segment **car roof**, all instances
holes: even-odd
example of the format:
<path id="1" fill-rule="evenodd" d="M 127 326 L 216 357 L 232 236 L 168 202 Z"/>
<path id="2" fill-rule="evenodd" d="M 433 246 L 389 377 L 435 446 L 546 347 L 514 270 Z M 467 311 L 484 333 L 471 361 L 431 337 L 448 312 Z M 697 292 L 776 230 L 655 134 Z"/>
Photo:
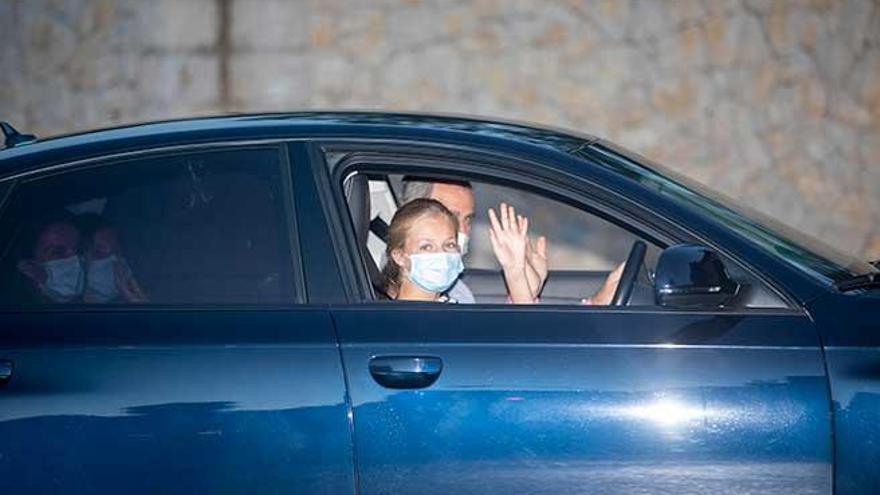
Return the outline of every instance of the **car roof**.
<path id="1" fill-rule="evenodd" d="M 0 151 L 0 176 L 54 163 L 139 149 L 214 140 L 313 137 L 363 137 L 438 138 L 454 136 L 460 140 L 500 139 L 546 148 L 567 153 L 598 140 L 593 136 L 537 125 L 464 116 L 417 113 L 358 111 L 323 111 L 315 112 L 271 113 L 195 118 L 130 125 L 38 140 Z"/>

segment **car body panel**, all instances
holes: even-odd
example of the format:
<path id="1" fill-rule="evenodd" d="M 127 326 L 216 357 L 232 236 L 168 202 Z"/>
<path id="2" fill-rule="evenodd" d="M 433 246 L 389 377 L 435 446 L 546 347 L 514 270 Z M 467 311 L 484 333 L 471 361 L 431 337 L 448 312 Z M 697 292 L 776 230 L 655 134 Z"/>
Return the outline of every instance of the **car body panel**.
<path id="1" fill-rule="evenodd" d="M 354 415 L 361 493 L 482 493 L 488 490 L 524 493 L 686 492 L 691 493 L 829 493 L 831 485 L 831 421 L 821 352 L 812 326 L 804 315 L 727 316 L 540 309 L 504 310 L 450 307 L 389 308 L 378 305 L 333 311 L 347 368 Z M 377 356 L 433 356 L 441 359 L 444 367 L 436 384 L 420 390 L 392 390 L 378 385 L 367 370 L 370 359 Z"/>
<path id="2" fill-rule="evenodd" d="M 319 310 L 91 311 L 3 314 L 0 357 L 14 362 L 14 376 L 0 391 L 0 490 L 4 493 L 245 493 L 351 493 L 355 487 L 345 391 L 332 324 L 327 313 Z"/>
<path id="3" fill-rule="evenodd" d="M 832 294 L 811 302 L 809 306 L 820 330 L 825 350 L 835 424 L 836 488 L 840 494 L 874 494 L 880 484 L 880 473 L 876 468 L 880 460 L 880 364 L 880 288 L 861 294 Z"/>

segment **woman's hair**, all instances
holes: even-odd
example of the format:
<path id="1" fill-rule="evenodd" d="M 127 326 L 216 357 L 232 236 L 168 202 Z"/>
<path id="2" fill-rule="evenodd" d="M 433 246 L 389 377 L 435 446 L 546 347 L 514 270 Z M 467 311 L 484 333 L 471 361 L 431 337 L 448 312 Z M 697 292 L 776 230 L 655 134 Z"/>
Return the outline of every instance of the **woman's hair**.
<path id="1" fill-rule="evenodd" d="M 55 224 L 69 224 L 77 228 L 81 235 L 80 240 L 82 244 L 82 230 L 77 217 L 65 210 L 61 211 L 54 211 L 27 219 L 27 222 L 20 226 L 16 235 L 19 240 L 14 250 L 7 254 L 12 254 L 13 261 L 17 263 L 20 260 L 32 258 L 34 250 L 43 231 L 49 226 Z M 0 255 L 5 258 L 7 253 L 0 252 Z"/>
<path id="2" fill-rule="evenodd" d="M 386 249 L 386 263 L 382 270 L 383 288 L 389 295 L 396 296 L 400 286 L 401 267 L 397 264 L 392 255 L 393 251 L 404 247 L 409 230 L 415 222 L 426 216 L 433 215 L 442 215 L 452 223 L 454 230 L 458 231 L 458 221 L 454 214 L 438 201 L 433 199 L 421 198 L 410 201 L 399 208 L 394 215 L 388 229 L 388 233 Z"/>

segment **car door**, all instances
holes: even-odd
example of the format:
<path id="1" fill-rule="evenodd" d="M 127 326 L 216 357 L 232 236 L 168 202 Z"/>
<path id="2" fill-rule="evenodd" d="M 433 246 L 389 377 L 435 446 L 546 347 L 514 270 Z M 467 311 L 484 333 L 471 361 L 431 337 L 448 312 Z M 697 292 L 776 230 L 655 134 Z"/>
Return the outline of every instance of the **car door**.
<path id="1" fill-rule="evenodd" d="M 344 381 L 331 318 L 326 310 L 306 305 L 290 171 L 309 164 L 289 163 L 285 145 L 252 143 L 189 147 L 103 158 L 7 180 L 13 190 L 0 216 L 3 281 L 0 341 L 0 493 L 353 493 L 354 473 Z M 53 284 L 52 274 L 41 286 L 22 276 L 22 263 L 32 263 L 35 249 L 58 223 L 74 227 L 81 236 L 75 251 L 84 269 L 84 287 L 78 295 L 61 302 L 45 288 Z M 120 239 L 114 254 L 118 289 L 114 298 L 102 297 L 94 265 L 102 233 L 109 229 Z M 315 207 L 297 198 L 296 210 Z M 121 288 L 120 273 L 124 273 L 129 288 Z"/>
<path id="2" fill-rule="evenodd" d="M 807 315 L 789 303 L 773 308 L 674 310 L 649 305 L 624 307 L 483 304 L 459 305 L 374 301 L 368 297 L 361 303 L 333 309 L 350 390 L 361 493 L 828 493 L 831 489 L 831 435 L 827 383 L 817 334 Z M 461 151 L 445 162 L 439 150 L 421 150 L 436 157 L 437 165 L 411 157 L 403 160 L 386 148 L 385 155 L 358 169 L 331 171 L 336 179 L 371 170 L 486 180 L 497 179 L 551 196 L 563 190 L 541 175 L 541 163 L 522 163 L 508 155 L 494 162 L 485 152 L 468 157 Z M 641 220 L 630 211 L 616 215 L 634 236 L 649 240 L 644 225 L 657 217 L 645 210 Z M 602 190 L 569 188 L 570 199 L 586 208 Z M 327 194 L 339 199 L 343 186 L 330 179 Z M 349 246 L 358 242 L 349 234 Z"/>

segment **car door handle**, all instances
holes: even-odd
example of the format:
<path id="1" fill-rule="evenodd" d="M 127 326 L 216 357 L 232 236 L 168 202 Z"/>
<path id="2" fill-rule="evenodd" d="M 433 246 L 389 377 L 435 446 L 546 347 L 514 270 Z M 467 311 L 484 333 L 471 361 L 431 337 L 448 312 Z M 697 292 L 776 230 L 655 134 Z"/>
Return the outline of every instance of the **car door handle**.
<path id="1" fill-rule="evenodd" d="M 4 385 L 11 379 L 13 372 L 13 361 L 6 359 L 0 359 L 0 386 Z"/>
<path id="2" fill-rule="evenodd" d="M 368 369 L 375 381 L 384 387 L 395 389 L 415 389 L 428 387 L 436 381 L 442 371 L 443 365 L 441 358 L 426 356 L 379 356 L 371 358 Z"/>

